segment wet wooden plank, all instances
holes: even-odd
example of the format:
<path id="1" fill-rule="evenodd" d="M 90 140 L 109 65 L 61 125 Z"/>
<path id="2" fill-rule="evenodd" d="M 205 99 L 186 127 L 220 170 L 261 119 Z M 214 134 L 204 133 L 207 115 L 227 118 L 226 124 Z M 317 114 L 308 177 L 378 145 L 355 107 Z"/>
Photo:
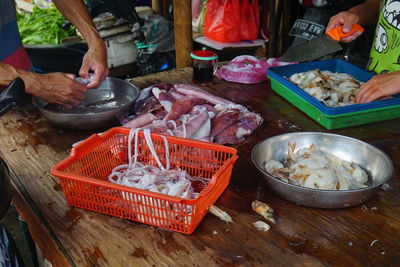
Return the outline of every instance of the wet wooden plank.
<path id="1" fill-rule="evenodd" d="M 216 80 L 212 87 L 202 87 L 217 95 L 241 104 L 261 114 L 265 121 L 244 143 L 234 146 L 238 149 L 239 159 L 235 165 L 230 184 L 216 204 L 232 216 L 234 223 L 228 225 L 211 215 L 207 215 L 192 236 L 166 231 L 142 224 L 67 206 L 58 180 L 48 173 L 52 166 L 67 156 L 73 143 L 89 136 L 96 131 L 70 131 L 58 129 L 47 123 L 36 110 L 29 106 L 19 111 L 10 112 L 0 118 L 0 151 L 15 175 L 13 182 L 23 189 L 23 197 L 29 200 L 54 234 L 52 238 L 60 244 L 64 254 L 77 266 L 133 266 L 166 266 L 170 265 L 187 266 L 191 265 L 198 266 L 243 265 L 247 266 L 274 265 L 346 265 L 350 263 L 355 266 L 376 265 L 396 265 L 400 259 L 398 248 L 400 241 L 400 186 L 399 181 L 400 119 L 330 131 L 326 130 L 271 90 L 268 83 L 246 85 Z M 394 174 L 388 184 L 393 188 L 388 191 L 383 190 L 365 203 L 365 208 L 357 207 L 338 210 L 324 210 L 301 207 L 281 199 L 270 193 L 252 164 L 250 154 L 252 147 L 263 138 L 294 131 L 319 131 L 336 133 L 360 139 L 376 146 L 389 155 L 394 164 Z M 142 88 L 158 83 L 190 83 L 192 69 L 187 68 L 133 79 L 134 83 Z M 262 218 L 251 209 L 251 202 L 256 199 L 268 203 L 274 208 L 278 223 L 267 232 L 259 232 L 251 224 Z M 49 231 L 39 230 L 37 234 L 48 235 Z M 27 218 L 28 224 L 35 224 Z"/>

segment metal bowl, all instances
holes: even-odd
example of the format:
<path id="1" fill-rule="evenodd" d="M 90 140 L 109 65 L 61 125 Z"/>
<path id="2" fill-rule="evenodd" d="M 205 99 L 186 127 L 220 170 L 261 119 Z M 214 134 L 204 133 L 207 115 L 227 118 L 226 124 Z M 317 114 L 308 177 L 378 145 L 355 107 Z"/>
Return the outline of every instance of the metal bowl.
<path id="1" fill-rule="evenodd" d="M 264 180 L 271 190 L 279 196 L 300 205 L 317 208 L 324 208 L 329 209 L 349 207 L 359 205 L 374 195 L 381 185 L 387 181 L 391 176 L 393 171 L 393 165 L 391 160 L 385 153 L 371 145 L 356 139 L 344 136 L 333 134 L 317 132 L 299 132 L 280 135 L 268 138 L 260 142 L 253 148 L 251 156 L 253 163 L 257 168 L 261 174 Z M 296 143 L 296 150 L 315 144 L 321 150 L 333 154 L 343 160 L 353 162 L 357 164 L 367 172 L 370 178 L 368 187 L 360 189 L 346 190 L 325 190 L 308 188 L 287 183 L 279 179 L 274 177 L 264 169 L 264 162 L 270 160 L 276 160 L 282 162 L 286 160 L 288 156 L 288 142 Z"/>
<path id="2" fill-rule="evenodd" d="M 124 80 L 115 78 L 107 77 L 97 89 L 92 89 L 85 92 L 85 99 L 81 102 L 79 106 L 69 109 L 65 109 L 58 105 L 50 104 L 45 101 L 38 98 L 33 98 L 33 105 L 38 108 L 44 117 L 52 123 L 62 128 L 79 129 L 84 129 L 103 128 L 116 125 L 127 116 L 132 105 L 136 100 L 140 93 L 140 89 L 136 86 Z"/>

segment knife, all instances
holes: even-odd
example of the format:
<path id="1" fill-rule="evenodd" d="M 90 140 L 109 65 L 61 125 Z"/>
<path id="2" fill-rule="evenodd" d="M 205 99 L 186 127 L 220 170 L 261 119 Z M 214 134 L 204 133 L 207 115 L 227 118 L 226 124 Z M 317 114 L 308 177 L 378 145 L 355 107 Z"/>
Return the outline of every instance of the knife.
<path id="1" fill-rule="evenodd" d="M 339 43 L 340 39 L 344 37 L 350 36 L 357 31 L 363 32 L 364 30 L 362 26 L 354 23 L 349 33 L 343 33 L 343 26 L 338 27 L 331 30 L 316 38 L 311 40 L 289 49 L 279 58 L 280 61 L 287 62 L 296 62 L 311 61 L 326 55 L 342 50 L 342 47 Z"/>

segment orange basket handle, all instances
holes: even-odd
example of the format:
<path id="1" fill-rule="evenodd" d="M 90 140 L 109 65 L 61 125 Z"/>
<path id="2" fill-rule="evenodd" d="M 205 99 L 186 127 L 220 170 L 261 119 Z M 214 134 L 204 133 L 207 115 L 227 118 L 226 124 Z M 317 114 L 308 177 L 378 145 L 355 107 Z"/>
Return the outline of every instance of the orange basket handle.
<path id="1" fill-rule="evenodd" d="M 98 134 L 94 134 L 92 135 L 86 139 L 78 142 L 72 147 L 70 155 L 73 156 L 77 155 L 78 156 L 83 156 L 85 155 L 97 147 L 102 141 L 103 137 Z"/>

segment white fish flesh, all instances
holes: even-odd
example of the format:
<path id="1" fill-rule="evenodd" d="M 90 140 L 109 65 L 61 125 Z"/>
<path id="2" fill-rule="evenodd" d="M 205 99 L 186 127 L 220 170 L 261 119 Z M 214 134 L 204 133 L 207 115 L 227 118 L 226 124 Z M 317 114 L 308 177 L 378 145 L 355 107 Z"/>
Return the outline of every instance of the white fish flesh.
<path id="1" fill-rule="evenodd" d="M 368 183 L 368 174 L 357 164 L 343 160 L 332 154 L 320 150 L 313 144 L 309 147 L 303 148 L 295 152 L 295 144 L 288 144 L 288 152 L 289 158 L 285 162 L 281 162 L 274 160 L 269 160 L 264 163 L 264 168 L 272 175 L 286 182 L 297 185 L 312 188 L 327 190 L 342 190 L 357 189 L 367 187 Z"/>
<path id="2" fill-rule="evenodd" d="M 363 83 L 357 80 L 351 75 L 344 73 L 339 73 L 328 71 L 321 71 L 318 69 L 294 74 L 289 77 L 290 81 L 295 84 L 306 92 L 320 101 L 329 107 L 337 107 L 355 104 L 355 95 L 359 90 Z"/>

